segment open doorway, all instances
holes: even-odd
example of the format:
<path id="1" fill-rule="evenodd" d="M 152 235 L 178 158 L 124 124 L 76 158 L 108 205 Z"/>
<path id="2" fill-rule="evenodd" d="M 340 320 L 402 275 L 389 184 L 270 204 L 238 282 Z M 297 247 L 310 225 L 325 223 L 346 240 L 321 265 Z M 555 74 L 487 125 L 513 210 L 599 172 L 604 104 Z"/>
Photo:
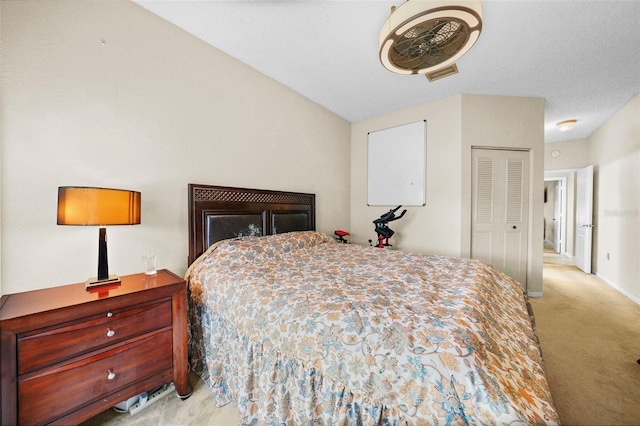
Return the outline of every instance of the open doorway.
<path id="1" fill-rule="evenodd" d="M 544 209 L 545 215 L 545 239 L 543 259 L 544 263 L 557 263 L 577 266 L 587 273 L 591 273 L 592 230 L 593 165 L 578 169 L 552 170 L 545 171 L 545 178 L 546 200 Z M 552 241 L 553 236 L 551 228 L 554 224 L 553 219 L 559 217 L 560 236 L 562 240 L 559 249 Z M 561 185 L 561 193 L 560 202 L 563 213 L 556 213 L 557 193 L 551 196 L 550 187 L 556 188 Z"/>
<path id="2" fill-rule="evenodd" d="M 564 250 L 565 231 L 566 226 L 564 218 L 565 214 L 565 196 L 566 178 L 550 178 L 545 180 L 544 189 L 544 241 L 545 253 L 552 253 L 561 254 Z"/>
<path id="3" fill-rule="evenodd" d="M 569 204 L 568 194 L 573 195 L 573 188 L 568 188 L 568 179 L 572 185 L 574 180 L 571 175 L 555 176 L 545 173 L 544 196 L 544 247 L 543 262 L 548 263 L 570 265 L 574 265 L 573 256 L 573 244 L 569 244 L 569 240 L 573 240 L 573 232 L 571 232 L 574 222 L 573 213 L 573 200 Z"/>

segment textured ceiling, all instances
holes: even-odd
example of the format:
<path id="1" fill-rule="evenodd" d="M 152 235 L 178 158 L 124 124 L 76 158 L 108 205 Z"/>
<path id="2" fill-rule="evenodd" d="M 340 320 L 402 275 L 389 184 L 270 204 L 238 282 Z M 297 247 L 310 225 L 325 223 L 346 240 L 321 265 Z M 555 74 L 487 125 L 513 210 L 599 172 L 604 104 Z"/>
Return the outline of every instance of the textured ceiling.
<path id="1" fill-rule="evenodd" d="M 483 31 L 476 45 L 457 62 L 459 74 L 429 83 L 423 75 L 404 76 L 388 72 L 378 59 L 378 35 L 392 5 L 400 6 L 403 1 L 309 1 L 133 0 L 138 4 L 197 37 L 352 122 L 460 93 L 536 97 L 545 98 L 545 142 L 553 142 L 587 137 L 640 91 L 640 1 L 506 1 L 484 0 L 483 5 Z M 579 120 L 573 132 L 561 133 L 555 127 L 556 122 L 573 118 Z"/>

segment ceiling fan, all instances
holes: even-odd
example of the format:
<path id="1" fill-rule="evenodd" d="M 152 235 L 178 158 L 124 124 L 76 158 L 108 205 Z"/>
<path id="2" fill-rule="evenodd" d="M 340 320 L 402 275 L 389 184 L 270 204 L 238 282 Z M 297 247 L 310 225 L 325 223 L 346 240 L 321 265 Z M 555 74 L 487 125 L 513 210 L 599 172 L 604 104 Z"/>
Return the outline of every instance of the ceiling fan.
<path id="1" fill-rule="evenodd" d="M 457 0 L 408 0 L 399 7 L 392 7 L 390 15 L 383 26 L 379 36 L 380 58 L 383 65 L 392 72 L 403 74 L 425 74 L 430 82 L 459 72 L 455 62 L 475 44 L 482 30 L 482 6 L 480 0 L 461 1 Z"/>

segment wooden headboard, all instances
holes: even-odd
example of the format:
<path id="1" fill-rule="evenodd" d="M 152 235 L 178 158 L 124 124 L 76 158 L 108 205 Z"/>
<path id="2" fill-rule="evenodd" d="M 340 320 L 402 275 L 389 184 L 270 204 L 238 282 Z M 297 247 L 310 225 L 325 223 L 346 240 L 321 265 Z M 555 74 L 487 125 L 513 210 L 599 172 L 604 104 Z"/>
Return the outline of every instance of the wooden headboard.
<path id="1" fill-rule="evenodd" d="M 315 230 L 315 194 L 239 188 L 193 184 L 189 184 L 189 254 L 188 261 L 189 265 L 195 260 L 212 244 L 223 239 L 252 235 L 261 236 L 296 231 Z"/>

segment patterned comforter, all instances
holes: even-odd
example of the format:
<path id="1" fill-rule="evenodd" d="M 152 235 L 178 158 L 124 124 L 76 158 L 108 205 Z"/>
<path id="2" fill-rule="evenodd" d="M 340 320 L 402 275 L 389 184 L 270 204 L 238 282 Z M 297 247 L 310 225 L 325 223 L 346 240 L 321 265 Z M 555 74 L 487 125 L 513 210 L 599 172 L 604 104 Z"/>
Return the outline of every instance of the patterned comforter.
<path id="1" fill-rule="evenodd" d="M 186 271 L 190 292 L 190 354 L 192 366 L 208 384 L 220 406 L 236 398 L 242 424 L 289 425 L 331 424 L 376 425 L 468 424 L 558 424 L 543 370 L 541 355 L 527 300 L 520 285 L 488 264 L 474 260 L 415 254 L 338 243 L 320 232 L 303 232 L 264 237 L 243 237 L 214 245 Z"/>

